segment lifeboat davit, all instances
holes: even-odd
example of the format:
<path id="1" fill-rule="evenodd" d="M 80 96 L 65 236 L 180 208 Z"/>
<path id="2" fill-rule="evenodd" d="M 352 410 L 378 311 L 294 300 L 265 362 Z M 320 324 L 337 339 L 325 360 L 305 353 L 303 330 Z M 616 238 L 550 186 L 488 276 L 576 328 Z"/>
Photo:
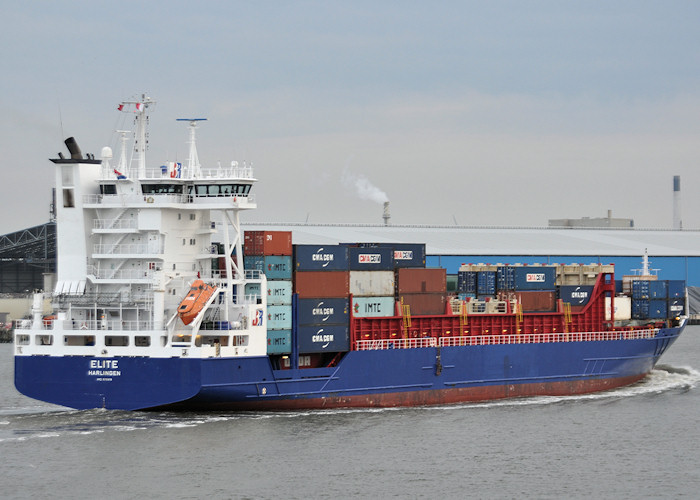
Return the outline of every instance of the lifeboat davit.
<path id="1" fill-rule="evenodd" d="M 188 325 L 195 319 L 202 309 L 207 303 L 216 290 L 216 287 L 208 285 L 201 280 L 197 280 L 191 285 L 190 290 L 178 307 L 178 314 L 184 324 Z"/>

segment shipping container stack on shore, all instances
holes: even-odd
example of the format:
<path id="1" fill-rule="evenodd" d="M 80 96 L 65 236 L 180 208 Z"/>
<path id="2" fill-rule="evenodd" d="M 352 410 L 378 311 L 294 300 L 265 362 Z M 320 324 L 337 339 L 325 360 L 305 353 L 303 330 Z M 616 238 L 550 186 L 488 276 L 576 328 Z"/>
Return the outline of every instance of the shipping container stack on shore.
<path id="1" fill-rule="evenodd" d="M 255 285 L 247 285 L 245 294 L 267 293 L 267 330 L 268 354 L 291 354 L 292 308 L 292 236 L 290 231 L 246 231 L 244 235 L 244 266 L 246 270 L 260 270 L 267 276 L 267 290 L 263 291 L 248 288 Z"/>

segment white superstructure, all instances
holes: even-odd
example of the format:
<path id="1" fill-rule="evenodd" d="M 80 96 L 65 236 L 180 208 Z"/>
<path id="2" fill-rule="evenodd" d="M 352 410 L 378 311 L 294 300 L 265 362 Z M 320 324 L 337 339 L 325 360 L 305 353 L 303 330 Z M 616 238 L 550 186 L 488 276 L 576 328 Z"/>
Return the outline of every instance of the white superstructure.
<path id="1" fill-rule="evenodd" d="M 117 109 L 135 116 L 133 159 L 126 160 L 128 135 L 122 130 L 121 158 L 115 162 L 110 147 L 103 148 L 100 160 L 83 156 L 72 137 L 66 141 L 72 157 L 52 160 L 56 165 L 57 269 L 56 287 L 50 293 L 53 304 L 53 314 L 47 318 L 41 311 L 42 294 L 36 296 L 32 319 L 17 323 L 17 354 L 174 357 L 251 356 L 266 355 L 266 315 L 265 276 L 259 271 L 244 271 L 242 255 L 242 233 L 239 212 L 256 208 L 251 191 L 255 181 L 252 166 L 232 161 L 228 166 L 205 167 L 198 163 L 195 129 L 200 119 L 188 119 L 190 152 L 187 164 L 168 162 L 149 167 L 146 161 L 146 126 L 153 101 L 144 95 L 141 99 L 122 102 Z M 185 325 L 177 310 L 197 279 L 217 288 L 192 321 Z"/>

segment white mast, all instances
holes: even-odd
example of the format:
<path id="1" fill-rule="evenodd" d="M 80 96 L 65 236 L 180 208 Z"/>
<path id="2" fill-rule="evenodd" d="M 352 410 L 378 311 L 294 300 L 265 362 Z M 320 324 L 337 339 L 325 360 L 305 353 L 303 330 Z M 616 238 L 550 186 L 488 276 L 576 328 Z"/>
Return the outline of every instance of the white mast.
<path id="1" fill-rule="evenodd" d="M 201 178 L 201 168 L 198 157 L 196 145 L 196 130 L 198 121 L 206 121 L 206 118 L 178 118 L 177 121 L 185 121 L 189 122 L 190 129 L 189 134 L 189 147 L 188 170 L 194 178 Z"/>
<path id="2" fill-rule="evenodd" d="M 137 164 L 137 177 L 141 178 L 145 176 L 146 168 L 146 157 L 147 139 L 146 128 L 148 117 L 146 113 L 148 108 L 156 103 L 143 93 L 140 100 L 122 101 L 118 107 L 121 112 L 132 112 L 136 114 L 136 121 L 135 142 L 132 161 L 136 160 Z"/>

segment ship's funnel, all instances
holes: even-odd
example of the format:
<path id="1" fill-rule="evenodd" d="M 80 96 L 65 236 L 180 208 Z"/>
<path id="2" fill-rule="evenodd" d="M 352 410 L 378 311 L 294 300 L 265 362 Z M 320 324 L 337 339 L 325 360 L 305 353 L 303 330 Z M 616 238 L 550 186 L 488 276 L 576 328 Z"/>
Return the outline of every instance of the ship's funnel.
<path id="1" fill-rule="evenodd" d="M 73 137 L 69 137 L 64 141 L 71 155 L 71 159 L 75 160 L 79 160 L 83 159 L 82 153 L 76 141 Z"/>
<path id="2" fill-rule="evenodd" d="M 673 176 L 673 229 L 678 230 L 682 230 L 681 205 L 681 198 L 680 179 L 680 175 Z"/>
<path id="3" fill-rule="evenodd" d="M 384 225 L 387 226 L 390 224 L 390 216 L 389 205 L 389 201 L 385 201 L 383 205 L 384 208 L 383 213 Z"/>

